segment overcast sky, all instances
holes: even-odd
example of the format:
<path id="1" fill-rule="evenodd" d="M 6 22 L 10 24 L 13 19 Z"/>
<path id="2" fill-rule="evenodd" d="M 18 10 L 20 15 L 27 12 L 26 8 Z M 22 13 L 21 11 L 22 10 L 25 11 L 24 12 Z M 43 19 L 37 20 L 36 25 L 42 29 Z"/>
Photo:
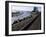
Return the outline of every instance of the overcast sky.
<path id="1" fill-rule="evenodd" d="M 16 10 L 19 11 L 32 11 L 34 8 L 34 6 L 12 6 L 12 12 L 15 12 Z M 41 11 L 41 7 L 38 7 L 38 10 Z"/>

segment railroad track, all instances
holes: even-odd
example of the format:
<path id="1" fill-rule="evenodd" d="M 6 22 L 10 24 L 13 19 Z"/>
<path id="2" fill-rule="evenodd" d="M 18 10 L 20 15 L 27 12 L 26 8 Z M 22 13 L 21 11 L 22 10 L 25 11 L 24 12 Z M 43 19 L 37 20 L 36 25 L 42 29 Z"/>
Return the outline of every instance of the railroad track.
<path id="1" fill-rule="evenodd" d="M 34 14 L 36 15 L 32 14 L 32 17 L 26 19 L 22 21 L 12 25 L 12 31 L 15 31 L 22 30 L 30 24 L 35 18 L 39 16 L 40 12 L 39 14 Z"/>

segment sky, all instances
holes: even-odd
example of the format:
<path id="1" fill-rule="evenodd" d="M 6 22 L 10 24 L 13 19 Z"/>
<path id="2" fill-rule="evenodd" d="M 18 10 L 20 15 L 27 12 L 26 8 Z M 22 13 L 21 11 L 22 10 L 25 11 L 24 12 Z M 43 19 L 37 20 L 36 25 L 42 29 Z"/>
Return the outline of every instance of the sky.
<path id="1" fill-rule="evenodd" d="M 15 12 L 16 10 L 19 11 L 32 11 L 34 8 L 34 6 L 17 6 L 13 5 L 12 7 L 12 11 Z M 42 8 L 38 7 L 38 10 L 41 11 L 41 9 Z"/>

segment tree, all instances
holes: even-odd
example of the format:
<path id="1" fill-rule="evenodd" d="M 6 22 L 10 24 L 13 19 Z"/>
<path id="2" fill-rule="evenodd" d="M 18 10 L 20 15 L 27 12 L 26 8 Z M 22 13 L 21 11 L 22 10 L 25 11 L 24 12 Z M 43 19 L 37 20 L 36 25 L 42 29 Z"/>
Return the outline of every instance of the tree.
<path id="1" fill-rule="evenodd" d="M 34 7 L 33 12 L 37 12 L 38 10 L 38 8 L 36 7 Z"/>

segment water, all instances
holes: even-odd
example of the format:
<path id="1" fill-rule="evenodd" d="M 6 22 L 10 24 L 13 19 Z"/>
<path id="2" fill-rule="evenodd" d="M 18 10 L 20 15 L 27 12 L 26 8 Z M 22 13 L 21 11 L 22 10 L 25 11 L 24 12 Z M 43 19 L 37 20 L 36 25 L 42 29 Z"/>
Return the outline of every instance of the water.
<path id="1" fill-rule="evenodd" d="M 12 23 L 15 21 L 20 20 L 27 17 L 31 15 L 31 12 L 29 11 L 23 11 L 23 14 L 21 15 L 12 17 L 11 21 L 12 19 Z"/>

